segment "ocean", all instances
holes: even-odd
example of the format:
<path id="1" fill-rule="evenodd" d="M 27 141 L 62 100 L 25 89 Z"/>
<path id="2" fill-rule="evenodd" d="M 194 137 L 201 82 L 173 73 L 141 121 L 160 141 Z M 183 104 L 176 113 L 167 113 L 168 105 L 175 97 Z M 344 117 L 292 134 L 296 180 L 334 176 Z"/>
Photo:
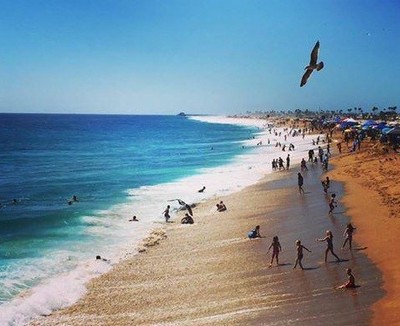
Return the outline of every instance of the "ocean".
<path id="1" fill-rule="evenodd" d="M 172 215 L 179 207 L 178 201 L 168 201 L 179 197 L 189 203 L 194 203 L 219 194 L 235 191 L 257 180 L 260 176 L 249 177 L 237 174 L 236 180 L 229 177 L 247 154 L 254 150 L 254 146 L 246 146 L 260 130 L 253 126 L 213 123 L 177 116 L 66 115 L 28 114 L 0 114 L 0 138 L 2 146 L 0 160 L 0 320 L 2 324 L 19 324 L 36 315 L 46 314 L 55 309 L 69 305 L 85 293 L 85 283 L 93 277 L 106 271 L 135 248 L 150 231 L 164 223 L 163 211 L 169 203 L 172 208 Z M 97 265 L 94 258 L 98 255 L 107 258 L 111 264 Z M 134 214 L 139 218 L 139 223 L 127 222 Z M 76 203 L 68 204 L 74 194 L 79 199 Z M 204 194 L 196 191 L 206 185 Z"/>

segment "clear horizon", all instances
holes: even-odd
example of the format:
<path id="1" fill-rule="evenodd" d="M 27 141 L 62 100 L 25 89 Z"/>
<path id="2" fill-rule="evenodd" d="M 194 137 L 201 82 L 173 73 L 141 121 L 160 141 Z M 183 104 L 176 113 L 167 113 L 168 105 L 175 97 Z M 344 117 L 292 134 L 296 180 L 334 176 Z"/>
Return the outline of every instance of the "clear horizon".
<path id="1" fill-rule="evenodd" d="M 2 1 L 2 12 L 0 22 L 0 113 L 144 114 L 176 114 L 182 111 L 189 114 L 236 114 L 248 111 L 293 110 L 343 110 L 345 114 L 348 108 L 360 107 L 369 112 L 374 105 L 380 109 L 400 105 L 400 64 L 396 63 L 400 55 L 400 3 L 396 1 L 243 1 L 236 0 L 206 1 L 102 1 L 91 2 L 71 1 L 26 1 Z M 311 50 L 318 39 L 321 43 L 319 60 L 325 63 L 324 69 L 313 73 L 304 87 L 299 87 L 301 77 L 309 60 Z"/>

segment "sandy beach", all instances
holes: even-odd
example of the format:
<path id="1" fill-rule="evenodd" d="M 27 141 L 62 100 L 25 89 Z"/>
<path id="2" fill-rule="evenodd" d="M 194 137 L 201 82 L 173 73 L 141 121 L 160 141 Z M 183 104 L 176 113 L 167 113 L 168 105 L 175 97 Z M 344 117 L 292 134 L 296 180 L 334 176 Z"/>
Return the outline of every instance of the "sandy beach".
<path id="1" fill-rule="evenodd" d="M 394 256 L 396 232 L 387 230 L 396 228 L 397 219 L 388 217 L 399 212 L 394 208 L 399 196 L 394 193 L 392 209 L 384 210 L 378 204 L 382 194 L 360 183 L 358 157 L 344 154 L 335 160 L 335 172 L 329 171 L 332 181 L 330 192 L 338 193 L 339 205 L 332 216 L 328 214 L 328 199 L 321 188 L 322 168 L 317 164 L 304 173 L 305 195 L 300 195 L 297 188 L 298 167 L 268 175 L 260 183 L 228 196 L 212 199 L 197 206 L 194 211 L 195 225 L 179 225 L 180 215 L 171 223 L 151 237 L 150 242 L 157 245 L 144 248 L 142 253 L 115 266 L 112 271 L 93 280 L 88 286 L 88 294 L 71 307 L 33 321 L 32 325 L 260 325 L 345 325 L 392 324 L 398 321 L 396 292 L 398 287 L 398 276 Z M 325 264 L 323 258 L 325 244 L 314 240 L 324 236 L 326 229 L 331 229 L 335 237 L 334 248 L 342 260 L 339 264 L 331 255 Z M 350 217 L 356 228 L 354 251 L 340 250 L 344 228 Z M 270 255 L 267 250 L 274 235 L 278 235 L 283 248 L 280 258 L 280 265 L 269 268 Z M 293 269 L 295 255 L 295 242 L 298 238 L 313 253 L 305 253 L 303 264 L 306 270 Z M 335 287 L 346 281 L 345 270 L 348 266 L 353 269 L 359 288 L 352 290 L 336 290 Z M 265 238 L 250 241 L 245 235 L 256 225 L 261 225 L 261 233 Z M 226 212 L 216 212 L 215 204 L 222 199 L 229 208 Z M 356 205 L 355 195 L 364 203 Z M 368 167 L 362 165 L 367 179 Z M 386 160 L 381 165 L 390 164 L 394 160 Z M 346 181 L 344 187 L 335 180 Z M 376 207 L 374 212 L 368 205 Z M 375 172 L 379 175 L 379 167 Z"/>
<path id="2" fill-rule="evenodd" d="M 357 228 L 356 241 L 363 246 L 368 246 L 366 253 L 377 265 L 382 272 L 383 276 L 385 294 L 384 298 L 376 303 L 373 308 L 374 314 L 373 325 L 397 325 L 400 321 L 400 301 L 398 295 L 400 291 L 400 264 L 396 258 L 400 231 L 400 158 L 398 154 L 393 152 L 387 153 L 382 152 L 382 145 L 365 142 L 360 152 L 343 154 L 332 160 L 336 168 L 331 174 L 333 178 L 344 182 L 346 194 L 343 201 L 348 213 Z"/>

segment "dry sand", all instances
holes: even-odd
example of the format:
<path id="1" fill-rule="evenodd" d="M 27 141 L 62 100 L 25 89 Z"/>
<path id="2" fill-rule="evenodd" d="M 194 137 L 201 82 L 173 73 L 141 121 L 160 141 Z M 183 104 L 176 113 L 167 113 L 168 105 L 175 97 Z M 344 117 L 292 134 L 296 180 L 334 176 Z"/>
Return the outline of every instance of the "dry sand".
<path id="1" fill-rule="evenodd" d="M 344 199 L 344 203 L 352 220 L 357 228 L 355 236 L 358 242 L 368 247 L 366 254 L 376 263 L 383 274 L 384 286 L 386 293 L 385 297 L 374 305 L 373 309 L 374 313 L 373 325 L 400 325 L 400 260 L 396 260 L 400 246 L 400 156 L 394 152 L 384 153 L 380 144 L 367 142 L 362 144 L 363 148 L 360 152 L 343 154 L 332 160 L 336 168 L 331 175 L 333 179 L 343 181 L 345 185 L 346 195 Z"/>

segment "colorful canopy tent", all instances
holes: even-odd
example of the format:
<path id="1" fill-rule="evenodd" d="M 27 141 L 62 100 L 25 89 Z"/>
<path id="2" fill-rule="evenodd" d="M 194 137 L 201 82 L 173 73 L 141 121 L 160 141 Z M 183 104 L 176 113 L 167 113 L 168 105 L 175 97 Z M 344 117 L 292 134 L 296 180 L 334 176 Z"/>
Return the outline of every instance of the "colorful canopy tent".
<path id="1" fill-rule="evenodd" d="M 340 123 L 340 127 L 343 129 L 345 129 L 351 126 L 358 124 L 358 121 L 355 120 L 351 118 L 347 118 L 341 121 L 343 122 Z"/>

